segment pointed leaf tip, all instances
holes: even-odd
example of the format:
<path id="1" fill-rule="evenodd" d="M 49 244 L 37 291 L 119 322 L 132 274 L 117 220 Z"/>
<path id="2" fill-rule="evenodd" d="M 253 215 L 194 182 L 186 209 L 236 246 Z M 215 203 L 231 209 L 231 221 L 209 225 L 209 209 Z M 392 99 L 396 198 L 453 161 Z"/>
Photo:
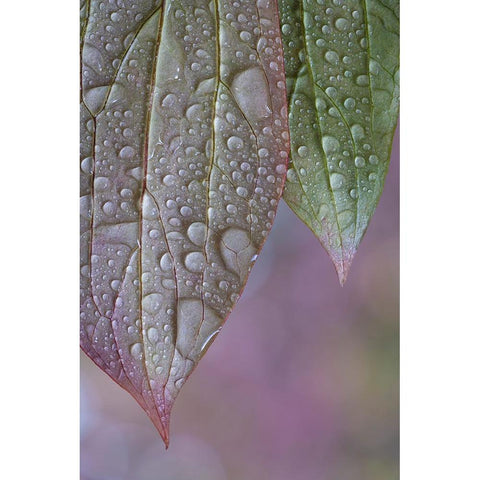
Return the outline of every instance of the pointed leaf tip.
<path id="1" fill-rule="evenodd" d="M 284 197 L 285 201 L 319 239 L 335 264 L 342 285 L 345 281 L 351 263 L 380 197 L 389 163 L 391 147 L 399 111 L 399 0 L 371 0 L 346 4 L 330 0 L 320 2 L 279 0 L 288 91 L 292 162 L 288 171 Z M 338 252 L 345 249 L 345 260 Z"/>
<path id="2" fill-rule="evenodd" d="M 170 440 L 169 436 L 170 420 L 170 406 L 168 410 L 156 410 L 153 412 L 146 410 L 151 420 L 164 442 L 166 449 L 168 449 Z"/>
<path id="3" fill-rule="evenodd" d="M 98 365 L 133 396 L 146 411 L 168 447 L 170 411 L 179 391 L 213 340 L 240 296 L 253 264 L 271 228 L 285 181 L 289 140 L 286 93 L 279 22 L 276 0 L 233 2 L 155 0 L 106 9 L 101 2 L 82 2 L 81 65 L 81 340 L 83 349 Z"/>
<path id="4" fill-rule="evenodd" d="M 356 251 L 354 248 L 343 248 L 339 250 L 328 250 L 330 258 L 332 261 L 336 270 L 340 285 L 343 287 L 346 282 L 349 273 Z"/>

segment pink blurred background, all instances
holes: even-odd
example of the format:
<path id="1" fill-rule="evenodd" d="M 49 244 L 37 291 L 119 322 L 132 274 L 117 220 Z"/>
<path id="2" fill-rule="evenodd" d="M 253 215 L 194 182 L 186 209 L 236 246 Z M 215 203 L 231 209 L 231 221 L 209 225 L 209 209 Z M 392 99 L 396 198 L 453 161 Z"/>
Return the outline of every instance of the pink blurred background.
<path id="1" fill-rule="evenodd" d="M 160 436 L 136 402 L 102 372 L 82 353 L 81 364 L 81 480 L 393 480 L 398 478 L 399 366 L 399 156 L 398 129 L 383 195 L 355 259 L 345 286 L 341 288 L 329 258 L 311 232 L 282 201 L 271 233 L 255 265 L 241 299 L 213 344 L 183 388 L 173 409 L 170 448 L 166 451 Z"/>

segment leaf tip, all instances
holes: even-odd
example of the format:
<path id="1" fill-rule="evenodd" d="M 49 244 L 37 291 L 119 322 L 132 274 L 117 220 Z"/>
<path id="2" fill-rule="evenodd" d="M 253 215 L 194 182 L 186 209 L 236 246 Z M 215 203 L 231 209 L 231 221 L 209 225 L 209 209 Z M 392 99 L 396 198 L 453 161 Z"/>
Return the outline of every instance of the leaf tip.
<path id="1" fill-rule="evenodd" d="M 166 450 L 168 450 L 170 442 L 169 425 L 169 419 L 167 418 L 161 420 L 159 425 L 158 426 L 156 421 L 155 425 L 161 437 L 164 442 Z"/>
<path id="2" fill-rule="evenodd" d="M 172 405 L 165 402 L 163 402 L 158 404 L 154 407 L 150 409 L 145 409 L 145 410 L 156 429 L 160 435 L 165 445 L 165 448 L 168 449 L 170 442 L 170 435 L 169 431 L 170 423 L 170 414 Z"/>
<path id="3" fill-rule="evenodd" d="M 353 247 L 349 248 L 342 248 L 339 255 L 332 254 L 330 255 L 335 267 L 338 277 L 340 285 L 343 287 L 346 282 L 356 251 L 356 248 Z"/>

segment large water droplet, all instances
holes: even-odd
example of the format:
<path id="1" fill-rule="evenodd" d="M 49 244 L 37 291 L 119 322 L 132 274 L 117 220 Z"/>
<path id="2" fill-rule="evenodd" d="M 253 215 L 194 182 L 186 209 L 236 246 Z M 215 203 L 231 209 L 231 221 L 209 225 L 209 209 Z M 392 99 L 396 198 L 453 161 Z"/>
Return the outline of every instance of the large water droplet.
<path id="1" fill-rule="evenodd" d="M 152 327 L 147 330 L 147 337 L 149 341 L 155 344 L 158 341 L 159 337 L 158 331 L 156 328 Z"/>
<path id="2" fill-rule="evenodd" d="M 235 151 L 240 149 L 243 148 L 244 144 L 243 140 L 240 138 L 236 136 L 231 136 L 227 141 L 227 146 L 231 151 Z"/>
<path id="3" fill-rule="evenodd" d="M 308 154 L 308 148 L 305 146 L 300 146 L 297 150 L 298 153 L 300 157 L 306 157 Z"/>
<path id="4" fill-rule="evenodd" d="M 194 273 L 198 273 L 204 270 L 205 263 L 205 259 L 203 253 L 199 252 L 191 252 L 186 255 L 185 260 L 185 265 L 188 270 Z"/>
<path id="5" fill-rule="evenodd" d="M 359 168 L 364 167 L 365 165 L 365 160 L 364 158 L 360 156 L 356 156 L 355 159 L 355 166 Z"/>
<path id="6" fill-rule="evenodd" d="M 105 191 L 109 188 L 110 182 L 108 178 L 104 177 L 96 177 L 94 181 L 94 189 L 97 191 Z"/>
<path id="7" fill-rule="evenodd" d="M 162 304 L 162 298 L 161 294 L 157 293 L 153 293 L 144 297 L 142 304 L 144 311 L 148 313 L 153 315 L 157 313 L 161 308 Z"/>
<path id="8" fill-rule="evenodd" d="M 333 64 L 337 64 L 339 61 L 339 57 L 337 53 L 333 51 L 330 50 L 325 53 L 325 60 L 330 63 Z"/>
<path id="9" fill-rule="evenodd" d="M 354 98 L 349 97 L 344 101 L 344 105 L 346 109 L 351 110 L 353 110 L 355 106 L 356 102 Z"/>
<path id="10" fill-rule="evenodd" d="M 248 190 L 245 188 L 240 186 L 238 187 L 237 187 L 236 191 L 239 196 L 245 198 L 248 196 Z"/>
<path id="11" fill-rule="evenodd" d="M 172 260 L 171 256 L 168 252 L 164 254 L 163 255 L 160 260 L 160 266 L 162 270 L 166 271 L 170 271 L 172 268 Z"/>
<path id="12" fill-rule="evenodd" d="M 130 146 L 126 146 L 122 148 L 119 153 L 119 157 L 122 159 L 131 159 L 133 158 L 135 154 L 135 150 Z"/>
<path id="13" fill-rule="evenodd" d="M 269 91 L 267 81 L 263 70 L 257 67 L 253 67 L 236 75 L 232 83 L 231 89 L 240 108 L 251 122 L 256 122 L 271 115 L 271 108 Z M 254 102 L 251 101 L 252 98 L 256 98 Z"/>
<path id="14" fill-rule="evenodd" d="M 340 31 L 345 31 L 347 30 L 349 26 L 349 22 L 345 18 L 341 17 L 335 21 L 335 27 Z"/>
<path id="15" fill-rule="evenodd" d="M 206 225 L 201 222 L 193 222 L 188 228 L 187 233 L 188 237 L 195 245 L 199 246 L 203 246 L 205 241 L 206 231 Z"/>
<path id="16" fill-rule="evenodd" d="M 130 346 L 130 352 L 132 356 L 136 359 L 141 359 L 143 356 L 143 348 L 141 344 L 139 343 L 135 343 Z"/>
<path id="17" fill-rule="evenodd" d="M 359 75 L 356 79 L 356 81 L 357 85 L 362 86 L 368 86 L 369 82 L 369 79 L 367 75 Z"/>
<path id="18" fill-rule="evenodd" d="M 331 185 L 334 190 L 342 188 L 345 178 L 343 174 L 336 173 L 332 173 L 331 176 Z"/>
<path id="19" fill-rule="evenodd" d="M 339 149 L 340 145 L 339 141 L 335 138 L 331 136 L 324 136 L 322 139 L 322 145 L 324 150 L 327 155 L 331 154 L 335 152 Z"/>
<path id="20" fill-rule="evenodd" d="M 171 186 L 175 185 L 176 180 L 174 175 L 168 174 L 163 178 L 163 183 L 167 186 Z"/>
<path id="21" fill-rule="evenodd" d="M 113 216 L 114 215 L 116 211 L 116 207 L 114 203 L 110 201 L 106 201 L 102 207 L 102 209 L 106 215 L 111 216 Z"/>

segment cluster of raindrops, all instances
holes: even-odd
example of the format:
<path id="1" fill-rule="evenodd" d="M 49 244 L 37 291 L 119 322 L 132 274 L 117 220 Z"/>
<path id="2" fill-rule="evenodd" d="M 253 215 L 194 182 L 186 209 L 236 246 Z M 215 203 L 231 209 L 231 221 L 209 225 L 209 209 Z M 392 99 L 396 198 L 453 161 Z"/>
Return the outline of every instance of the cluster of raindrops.
<path id="1" fill-rule="evenodd" d="M 281 45 L 277 19 L 269 0 L 231 2 L 227 4 L 201 1 L 190 4 L 173 0 L 163 11 L 160 2 L 138 2 L 122 9 L 114 2 L 102 2 L 91 8 L 82 39 L 82 111 L 85 119 L 82 134 L 82 289 L 82 342 L 88 353 L 126 386 L 129 381 L 148 411 L 153 404 L 165 405 L 172 399 L 218 332 L 237 299 L 272 223 L 281 193 L 286 172 L 288 132 Z"/>
<path id="2" fill-rule="evenodd" d="M 286 197 L 309 215 L 318 232 L 332 248 L 340 247 L 340 237 L 352 244 L 359 229 L 357 214 L 359 198 L 367 198 L 378 192 L 379 162 L 374 141 L 375 133 L 372 129 L 372 102 L 371 77 L 377 73 L 370 58 L 368 33 L 363 7 L 353 8 L 351 4 L 342 0 L 308 0 L 303 3 L 303 12 L 291 12 L 285 16 L 282 31 L 287 48 L 286 64 L 291 66 L 295 79 L 292 83 L 290 120 L 292 133 L 292 162 L 288 175 Z M 300 39 L 290 37 L 294 32 L 301 32 Z"/>

